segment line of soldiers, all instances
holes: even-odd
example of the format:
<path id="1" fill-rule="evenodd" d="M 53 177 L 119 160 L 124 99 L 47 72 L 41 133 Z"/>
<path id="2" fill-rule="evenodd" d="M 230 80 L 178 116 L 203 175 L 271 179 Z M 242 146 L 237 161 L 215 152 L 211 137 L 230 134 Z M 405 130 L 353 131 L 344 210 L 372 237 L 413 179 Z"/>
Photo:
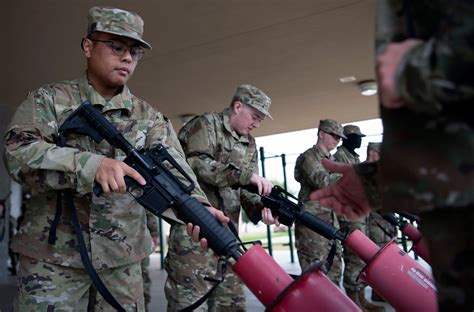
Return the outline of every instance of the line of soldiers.
<path id="1" fill-rule="evenodd" d="M 123 162 L 126 155 L 105 142 L 97 143 L 84 136 L 72 134 L 60 145 L 57 139 L 58 129 L 72 111 L 88 100 L 115 126 L 134 147 L 149 149 L 162 143 L 196 185 L 191 195 L 204 206 L 221 222 L 237 228 L 241 206 L 250 214 L 261 213 L 264 223 L 270 224 L 278 222 L 259 201 L 258 196 L 242 190 L 238 186 L 250 184 L 257 186 L 261 195 L 270 194 L 272 183 L 257 174 L 257 151 L 252 133 L 270 113 L 271 99 L 261 90 L 249 84 L 239 85 L 228 108 L 220 113 L 204 114 L 190 121 L 177 135 L 168 119 L 148 103 L 132 94 L 127 85 L 145 51 L 152 46 L 143 39 L 143 20 L 135 13 L 111 7 L 94 7 L 89 10 L 87 33 L 80 43 L 88 67 L 81 78 L 45 85 L 31 92 L 17 110 L 5 135 L 5 162 L 7 170 L 16 181 L 31 188 L 31 199 L 27 204 L 22 225 L 12 241 L 11 249 L 20 254 L 17 291 L 13 311 L 43 311 L 64 310 L 87 311 L 112 311 L 111 307 L 94 286 L 83 262 L 87 257 L 112 295 L 126 311 L 145 311 L 142 262 L 153 251 L 154 246 L 145 211 L 126 191 L 125 175 L 144 186 L 145 180 L 138 172 Z M 184 308 L 202 296 L 210 287 L 203 277 L 227 272 L 223 281 L 200 309 L 214 311 L 242 311 L 246 309 L 242 286 L 228 266 L 217 267 L 212 252 L 200 249 L 197 240 L 198 229 L 187 227 L 176 216 L 174 209 L 168 209 L 163 215 L 172 225 L 166 267 L 168 275 L 165 290 L 170 312 Z M 343 143 L 338 153 L 343 161 L 357 162 L 356 149 L 362 135 L 356 127 L 348 126 L 344 130 L 336 121 L 324 120 L 319 124 L 318 143 L 298 158 L 295 169 L 295 178 L 302 184 L 298 198 L 305 203 L 305 209 L 336 225 L 340 222 L 361 229 L 367 221 L 361 218 L 355 222 L 337 218 L 333 211 L 320 204 L 329 200 L 309 201 L 314 190 L 336 185 L 345 177 L 325 170 L 323 164 L 342 137 Z M 344 278 L 344 285 L 350 296 L 365 309 L 374 311 L 377 307 L 368 306 L 361 293 L 364 286 L 355 282 L 356 263 L 348 252 L 343 255 L 339 245 L 332 246 L 323 238 L 316 237 L 297 224 L 296 231 L 298 254 L 302 268 L 326 255 L 330 248 L 336 248 L 336 260 L 328 276 L 336 283 L 343 269 L 338 258 L 345 257 L 347 265 Z M 471 305 L 472 296 L 463 296 L 469 288 L 452 281 L 458 271 L 469 271 L 472 265 L 463 254 L 469 244 L 456 249 L 456 260 L 461 266 L 444 265 L 449 275 L 436 271 L 441 282 L 448 280 L 461 294 L 454 296 L 444 287 L 441 298 L 446 295 L 448 304 Z M 469 184 L 469 158 L 462 158 L 463 170 L 453 169 L 456 175 L 465 174 L 449 183 L 457 182 L 459 189 Z M 471 216 L 473 210 L 467 204 L 470 190 L 451 197 L 441 197 L 442 202 L 457 199 L 465 214 Z M 438 213 L 427 213 L 429 239 L 436 237 Z M 454 94 L 451 83 L 439 82 L 441 97 Z M 76 208 L 80 231 L 73 231 L 73 209 L 60 209 L 72 205 Z M 471 134 L 469 128 L 450 123 L 449 131 Z M 86 255 L 78 255 L 78 234 L 84 238 Z M 473 94 L 471 87 L 462 87 L 457 96 Z M 99 184 L 104 192 L 100 197 L 93 194 L 94 184 Z M 420 56 L 409 65 L 414 69 L 425 52 L 416 50 Z M 467 150 L 456 156 L 472 155 L 472 145 L 465 144 Z M 438 113 L 439 104 L 421 108 Z M 454 224 L 459 221 L 446 212 L 442 220 L 449 219 Z M 429 245 L 439 256 L 442 251 L 434 242 Z M 425 3 L 412 9 L 422 12 L 429 6 Z M 469 17 L 468 10 L 457 10 L 464 17 Z M 454 115 L 463 122 L 468 114 Z M 398 106 L 401 102 L 387 100 L 387 104 Z M 416 172 L 422 180 L 426 172 L 420 170 Z M 445 187 L 443 175 L 436 182 Z M 448 54 L 449 48 L 441 49 L 441 55 Z M 430 90 L 438 86 L 434 83 L 424 89 Z M 410 41 L 410 48 L 421 44 Z M 393 147 L 395 139 L 390 137 L 388 141 Z M 453 240 L 444 233 L 445 242 Z M 471 237 L 466 229 L 463 238 Z M 429 127 L 436 128 L 437 122 L 432 122 Z M 473 278 L 463 274 L 467 282 Z M 186 183 L 181 175 L 175 177 Z M 446 134 L 443 127 L 439 134 Z M 469 223 L 464 219 L 463 228 Z"/>
<path id="2" fill-rule="evenodd" d="M 360 132 L 360 127 L 353 125 L 343 126 L 336 121 L 331 119 L 322 119 L 319 124 L 316 144 L 300 155 L 297 159 L 294 170 L 295 180 L 300 183 L 301 189 L 297 198 L 304 203 L 304 209 L 336 227 L 346 227 L 352 230 L 360 230 L 379 244 L 384 244 L 396 235 L 395 229 L 374 212 L 370 216 L 351 221 L 340 215 L 336 215 L 332 209 L 323 206 L 317 201 L 310 200 L 309 196 L 311 192 L 335 183 L 341 178 L 340 174 L 330 172 L 324 168 L 321 162 L 323 158 L 351 164 L 360 163 L 359 155 L 354 151 L 361 147 L 362 137 L 366 136 Z M 314 261 L 323 261 L 330 252 L 331 248 L 337 248 L 328 276 L 339 287 L 342 275 L 343 286 L 348 296 L 365 311 L 383 311 L 384 307 L 373 304 L 366 300 L 364 293 L 365 284 L 357 280 L 358 276 L 365 265 L 363 261 L 350 251 L 314 232 L 296 221 L 295 230 L 296 246 L 300 264 L 303 271 L 307 270 Z M 380 152 L 380 143 L 370 142 L 367 149 L 367 161 L 373 161 Z M 333 156 L 331 153 L 338 145 L 342 138 L 342 142 Z M 380 226 L 387 228 L 381 231 Z M 344 259 L 344 269 L 341 260 Z"/>

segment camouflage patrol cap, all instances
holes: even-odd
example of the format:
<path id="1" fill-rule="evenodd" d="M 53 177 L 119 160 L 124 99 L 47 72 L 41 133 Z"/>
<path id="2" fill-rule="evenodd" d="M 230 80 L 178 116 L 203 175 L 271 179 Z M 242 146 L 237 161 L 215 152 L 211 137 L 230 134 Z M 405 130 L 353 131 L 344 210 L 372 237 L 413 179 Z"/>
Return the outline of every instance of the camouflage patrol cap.
<path id="1" fill-rule="evenodd" d="M 98 6 L 90 8 L 88 16 L 88 23 L 87 36 L 94 32 L 103 32 L 122 36 L 136 40 L 141 43 L 142 46 L 151 50 L 151 45 L 142 39 L 144 22 L 138 14 L 120 9 L 111 7 L 103 7 Z"/>
<path id="2" fill-rule="evenodd" d="M 243 103 L 253 107 L 271 119 L 273 119 L 269 112 L 269 110 L 271 103 L 271 99 L 261 90 L 251 85 L 247 84 L 242 85 L 238 86 L 232 101 L 239 101 Z"/>
<path id="3" fill-rule="evenodd" d="M 342 138 L 347 138 L 344 133 L 343 131 L 343 127 L 336 121 L 331 119 L 322 119 L 324 120 L 320 120 L 319 124 L 318 129 L 327 133 L 333 134 L 337 135 Z"/>
<path id="4" fill-rule="evenodd" d="M 368 145 L 367 149 L 370 150 L 374 150 L 380 153 L 381 151 L 381 143 L 371 142 L 369 142 Z"/>
<path id="5" fill-rule="evenodd" d="M 367 135 L 362 134 L 359 127 L 354 125 L 347 125 L 343 127 L 343 131 L 344 135 L 348 136 L 350 134 L 355 134 L 361 137 L 365 137 Z"/>

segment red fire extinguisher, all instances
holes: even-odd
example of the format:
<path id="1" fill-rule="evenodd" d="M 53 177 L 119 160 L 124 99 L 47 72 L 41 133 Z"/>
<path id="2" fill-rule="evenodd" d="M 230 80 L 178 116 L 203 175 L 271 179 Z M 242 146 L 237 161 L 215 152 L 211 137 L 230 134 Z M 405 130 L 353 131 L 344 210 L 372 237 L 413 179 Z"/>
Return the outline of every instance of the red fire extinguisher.
<path id="1" fill-rule="evenodd" d="M 288 275 L 260 245 L 255 245 L 239 258 L 232 268 L 235 273 L 269 311 L 277 312 L 310 311 L 332 311 L 336 312 L 341 311 L 361 311 L 359 307 L 344 294 L 323 272 L 318 264 L 309 269 L 305 274 L 294 280 Z"/>
<path id="2" fill-rule="evenodd" d="M 308 228 L 329 239 L 337 239 L 350 249 L 367 264 L 360 274 L 360 278 L 365 281 L 380 295 L 398 311 L 437 311 L 436 291 L 432 275 L 416 261 L 403 251 L 397 247 L 393 240 L 382 248 L 380 248 L 361 232 L 357 230 L 347 234 L 302 209 L 302 204 L 292 195 L 285 191 L 280 187 L 274 186 L 270 195 L 261 197 L 265 207 L 271 208 L 274 215 L 278 215 L 280 223 L 290 226 L 296 219 Z"/>

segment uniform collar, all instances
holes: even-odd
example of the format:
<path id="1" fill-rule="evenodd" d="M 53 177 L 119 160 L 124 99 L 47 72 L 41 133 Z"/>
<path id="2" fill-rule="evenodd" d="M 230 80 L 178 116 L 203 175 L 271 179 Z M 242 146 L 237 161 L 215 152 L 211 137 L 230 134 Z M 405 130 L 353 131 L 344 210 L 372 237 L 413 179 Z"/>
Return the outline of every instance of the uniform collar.
<path id="1" fill-rule="evenodd" d="M 223 121 L 224 127 L 234 138 L 241 142 L 245 142 L 246 143 L 250 142 L 249 137 L 251 135 L 240 135 L 234 130 L 232 128 L 230 124 L 230 110 L 228 107 L 224 109 L 222 113 L 223 117 Z"/>
<path id="2" fill-rule="evenodd" d="M 339 148 L 338 146 L 338 149 L 344 150 L 342 151 L 349 155 L 352 155 L 354 157 L 359 157 L 359 156 L 354 150 L 354 153 L 353 153 L 348 149 L 344 146 L 342 144 Z"/>
<path id="3" fill-rule="evenodd" d="M 100 95 L 88 81 L 87 76 L 83 76 L 79 81 L 79 86 L 81 97 L 81 102 L 88 100 L 95 106 L 100 106 L 103 113 L 104 112 L 114 110 L 122 110 L 126 112 L 129 117 L 132 111 L 132 97 L 131 93 L 129 89 L 126 85 L 122 87 L 122 91 L 109 100 L 107 100 Z"/>
<path id="4" fill-rule="evenodd" d="M 329 159 L 330 157 L 330 153 L 326 154 L 319 146 L 315 144 L 314 146 L 313 144 L 313 150 L 316 155 L 322 158 L 322 157 L 327 158 Z"/>

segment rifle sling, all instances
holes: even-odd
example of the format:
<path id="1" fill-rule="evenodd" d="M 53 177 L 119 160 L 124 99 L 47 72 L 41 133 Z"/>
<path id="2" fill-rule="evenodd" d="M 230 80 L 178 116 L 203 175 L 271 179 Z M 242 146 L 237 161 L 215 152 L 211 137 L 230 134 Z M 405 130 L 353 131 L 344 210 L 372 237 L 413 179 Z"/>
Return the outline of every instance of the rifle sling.
<path id="1" fill-rule="evenodd" d="M 62 212 L 62 195 L 64 192 L 64 197 L 68 208 L 71 211 L 73 228 L 76 238 L 82 262 L 86 271 L 90 277 L 93 284 L 97 290 L 101 295 L 112 307 L 121 312 L 125 310 L 110 292 L 100 278 L 93 266 L 89 257 L 85 243 L 73 198 L 73 194 L 71 189 L 57 191 L 57 199 L 55 216 L 51 224 L 48 240 L 48 244 L 54 245 L 57 239 L 57 230 Z M 62 134 L 54 138 L 58 146 L 64 146 L 65 138 Z"/>
<path id="2" fill-rule="evenodd" d="M 222 274 L 220 279 L 216 279 L 205 277 L 204 280 L 212 282 L 214 282 L 214 285 L 199 299 L 187 307 L 177 311 L 182 312 L 188 312 L 193 311 L 203 304 L 213 293 L 217 288 L 220 283 L 224 280 L 224 276 L 226 269 L 227 264 L 227 260 L 224 259 L 224 261 L 218 261 L 221 265 L 221 270 Z"/>
<path id="3" fill-rule="evenodd" d="M 97 290 L 108 303 L 118 311 L 126 311 L 118 302 L 110 292 L 100 278 L 98 274 L 94 268 L 88 255 L 82 232 L 77 214 L 77 211 L 73 199 L 73 195 L 70 189 L 64 190 L 67 205 L 71 212 L 73 226 L 77 241 L 82 262 L 86 270 L 90 277 L 92 282 Z"/>

